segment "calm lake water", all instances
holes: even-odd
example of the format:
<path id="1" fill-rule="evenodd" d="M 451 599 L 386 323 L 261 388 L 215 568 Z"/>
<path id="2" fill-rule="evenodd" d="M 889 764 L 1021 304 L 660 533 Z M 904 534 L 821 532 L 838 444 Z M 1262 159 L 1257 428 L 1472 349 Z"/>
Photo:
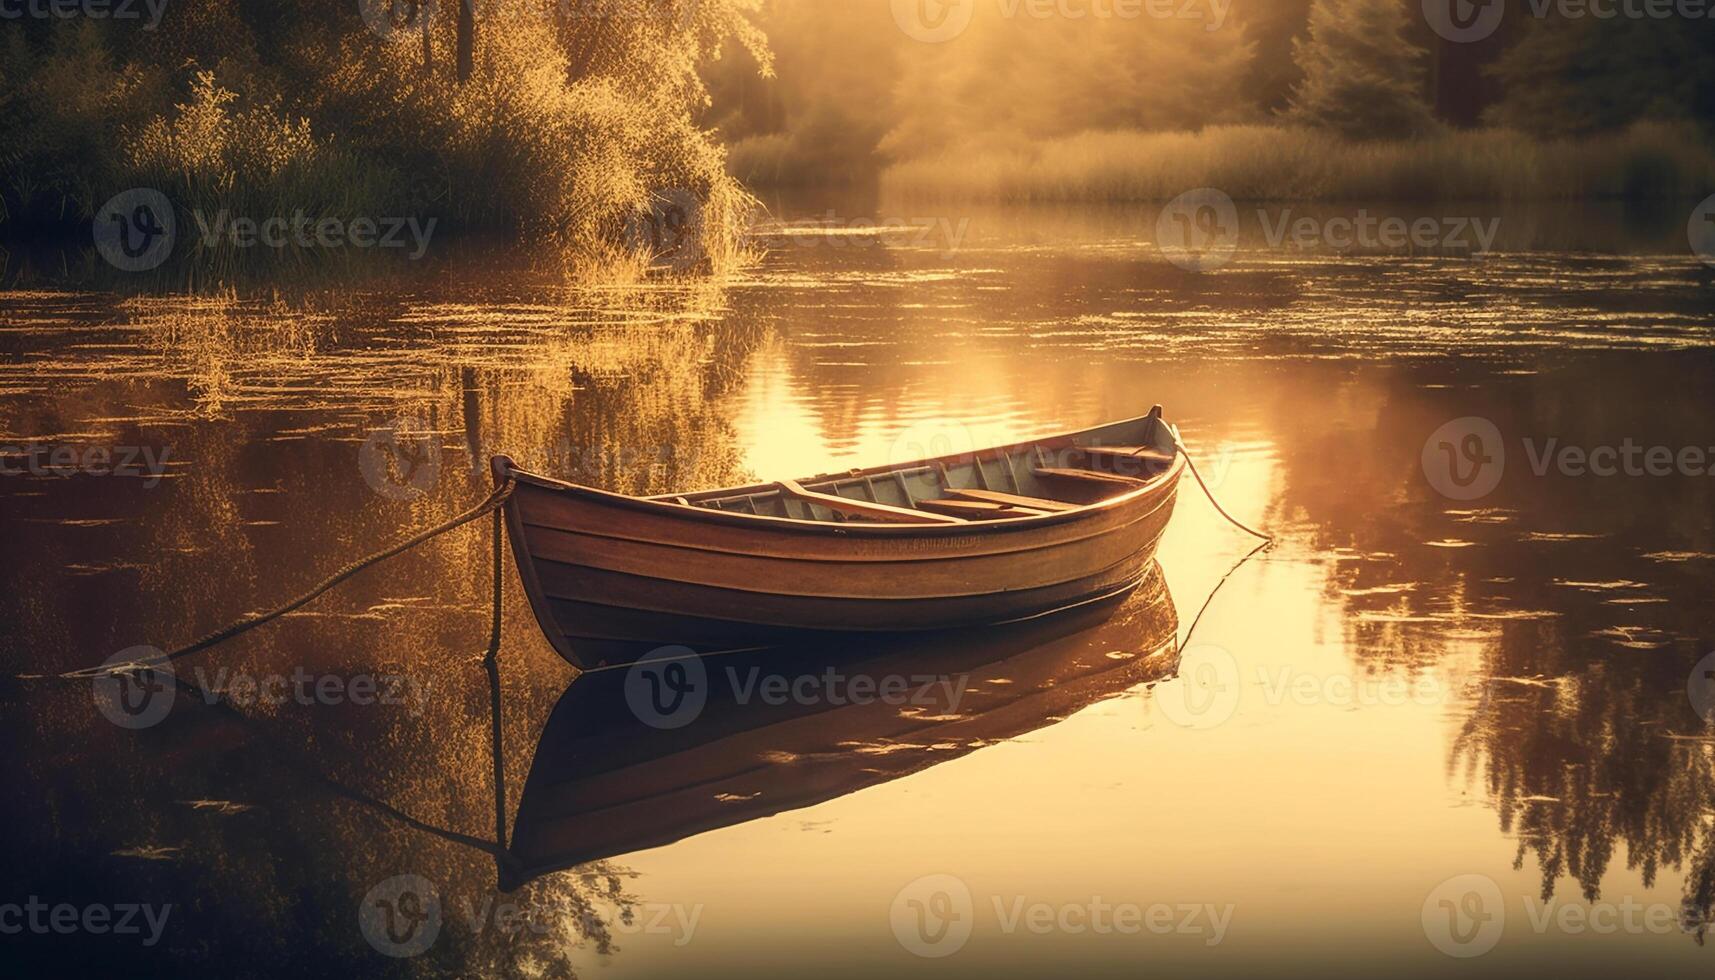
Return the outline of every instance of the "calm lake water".
<path id="1" fill-rule="evenodd" d="M 581 289 L 523 259 L 456 243 L 405 269 L 202 293 L 67 288 L 36 259 L 0 295 L 0 519 L 10 555 L 0 602 L 0 722 L 5 728 L 4 958 L 19 969 L 121 968 L 130 973 L 669 976 L 1046 974 L 1248 976 L 1708 970 L 1703 934 L 1715 893 L 1715 572 L 1715 274 L 1685 249 L 1683 216 L 1553 211 L 1504 213 L 1496 252 L 1280 249 L 1253 233 L 1229 262 L 1199 274 L 1162 260 L 1153 210 L 967 209 L 842 202 L 830 218 L 823 203 L 780 206 L 762 265 L 733 283 Z M 181 662 L 168 714 L 128 716 L 87 682 L 12 678 L 89 666 L 139 646 L 169 649 L 299 592 L 347 562 L 471 506 L 489 493 L 488 454 L 609 490 L 656 493 L 831 471 L 1137 415 L 1163 403 L 1228 510 L 1278 536 L 1272 548 L 1231 570 L 1254 545 L 1186 482 L 1153 579 L 1120 606 L 1007 635 L 709 662 L 709 704 L 681 728 L 641 724 L 623 672 L 574 677 L 534 624 L 509 564 L 497 689 L 485 669 L 491 540 L 482 521 L 366 573 L 286 619 Z M 818 654 L 843 678 L 904 679 L 894 698 L 832 697 Z M 885 213 L 934 219 L 883 235 L 851 229 L 852 220 Z M 751 679 L 773 674 L 811 694 L 766 704 Z M 496 743 L 507 841 L 527 857 L 496 857 Z M 105 929 L 134 905 L 136 934 Z"/>

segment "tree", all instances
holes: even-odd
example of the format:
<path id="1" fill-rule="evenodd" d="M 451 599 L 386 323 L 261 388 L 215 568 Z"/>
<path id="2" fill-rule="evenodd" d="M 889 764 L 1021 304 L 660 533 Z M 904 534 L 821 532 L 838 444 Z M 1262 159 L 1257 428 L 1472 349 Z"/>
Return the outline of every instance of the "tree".
<path id="1" fill-rule="evenodd" d="M 1437 126 L 1425 95 L 1425 50 L 1405 38 L 1406 18 L 1402 0 L 1315 0 L 1311 10 L 1308 36 L 1294 43 L 1294 58 L 1304 77 L 1291 98 L 1287 116 L 1315 127 L 1329 129 L 1352 139 L 1404 138 L 1424 134 Z"/>
<path id="2" fill-rule="evenodd" d="M 708 100 L 701 73 L 728 43 L 747 51 L 754 70 L 766 72 L 772 60 L 756 21 L 760 0 L 258 0 L 173 0 L 159 30 L 137 30 L 109 20 L 32 20 L 0 32 L 0 212 L 6 227 L 87 228 L 101 203 L 126 187 L 154 187 L 182 208 L 264 218 L 301 212 L 310 218 L 388 215 L 434 218 L 441 229 L 500 230 L 559 245 L 574 262 L 632 268 L 638 263 L 625 229 L 660 199 L 693 196 L 703 212 L 697 226 L 710 264 L 742 256 L 736 244 L 749 199 L 726 170 L 723 148 L 695 119 Z"/>
<path id="3" fill-rule="evenodd" d="M 1265 3 L 1235 4 L 1232 15 L 1255 46 L 1255 54 L 1245 74 L 1243 94 L 1247 101 L 1271 113 L 1286 109 L 1293 90 L 1301 79 L 1300 70 L 1294 60 L 1294 42 L 1306 27 L 1312 0 L 1271 0 Z"/>
<path id="4" fill-rule="evenodd" d="M 462 84 L 469 79 L 473 71 L 476 28 L 475 21 L 475 0 L 457 0 L 456 41 L 456 68 L 457 80 Z"/>
<path id="5" fill-rule="evenodd" d="M 1543 136 L 1570 136 L 1620 128 L 1643 119 L 1696 119 L 1707 125 L 1715 120 L 1715 30 L 1699 23 L 1641 18 L 1596 19 L 1559 17 L 1532 21 L 1524 36 L 1498 59 L 1488 72 L 1504 85 L 1504 96 L 1485 114 L 1486 121 Z"/>
<path id="6" fill-rule="evenodd" d="M 980 142 L 1021 145 L 1091 131 L 1171 131 L 1244 120 L 1250 111 L 1241 91 L 1255 48 L 1238 23 L 1149 16 L 1067 17 L 1010 16 L 1007 0 L 981 0 L 969 28 L 958 39 L 943 45 L 912 45 L 905 57 L 895 100 L 900 121 L 882 146 L 896 160 Z"/>

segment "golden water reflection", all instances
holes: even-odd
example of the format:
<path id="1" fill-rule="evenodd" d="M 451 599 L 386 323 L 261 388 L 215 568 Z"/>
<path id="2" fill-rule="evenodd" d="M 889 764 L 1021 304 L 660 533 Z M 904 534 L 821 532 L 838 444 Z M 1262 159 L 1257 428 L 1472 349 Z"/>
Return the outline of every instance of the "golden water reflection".
<path id="1" fill-rule="evenodd" d="M 1684 965 L 1697 947 L 1683 936 L 1534 934 L 1519 901 L 1668 903 L 1699 927 L 1712 901 L 1710 734 L 1687 695 L 1694 665 L 1715 647 L 1715 508 L 1707 476 L 1607 480 L 1532 473 L 1520 440 L 1711 446 L 1710 273 L 1689 259 L 1513 253 L 1482 260 L 1257 254 L 1203 277 L 1161 263 L 1135 226 L 1106 212 L 1044 225 L 977 213 L 961 251 L 907 243 L 780 248 L 747 278 L 723 284 L 590 291 L 493 260 L 398 288 L 152 297 L 40 291 L 0 294 L 0 447 L 26 472 L 0 479 L 0 518 L 15 553 L 1 605 L 7 673 L 81 667 L 139 643 L 170 647 L 298 590 L 339 564 L 461 510 L 487 492 L 489 452 L 610 490 L 649 494 L 866 465 L 924 447 L 976 445 L 1168 407 L 1229 510 L 1281 537 L 1215 595 L 1192 642 L 1227 656 L 1236 697 L 1229 718 L 1202 728 L 1169 711 L 1199 682 L 1186 676 L 903 779 L 530 884 L 521 894 L 563 927 L 546 945 L 451 928 L 430 959 L 451 969 L 733 970 L 822 964 L 832 947 L 848 971 L 930 969 L 891 937 L 886 910 L 900 888 L 926 873 L 957 873 L 979 895 L 1233 903 L 1232 929 L 1217 947 L 1180 935 L 1144 945 L 1065 934 L 1031 943 L 986 921 L 953 964 L 959 971 L 1072 965 L 1103 973 L 1137 961 L 1235 973 L 1332 943 L 1431 972 L 1450 964 L 1425 940 L 1419 907 L 1437 883 L 1463 873 L 1489 876 L 1512 904 L 1506 939 L 1475 971 L 1579 961 Z M 206 909 L 161 961 L 180 964 L 200 942 L 290 965 L 324 954 L 373 965 L 352 918 L 366 887 L 405 869 L 437 879 L 457 901 L 495 896 L 491 857 L 394 822 L 354 793 L 442 829 L 493 839 L 487 686 L 478 663 L 486 628 L 487 540 L 480 526 L 442 538 L 190 666 L 241 673 L 389 674 L 414 679 L 423 695 L 394 709 L 292 704 L 241 708 L 269 736 L 200 708 L 135 737 L 91 713 L 88 692 L 7 687 L 8 774 L 32 829 L 13 844 L 22 888 L 157 892 Z M 505 772 L 514 808 L 540 731 L 571 674 L 542 641 L 509 576 L 504 685 Z M 1512 462 L 1494 494 L 1473 503 L 1443 498 L 1423 473 L 1422 448 L 1436 427 L 1464 415 L 1490 418 L 1511 442 Z M 1160 556 L 1184 625 L 1250 542 L 1215 516 L 1189 486 Z M 604 960 L 600 926 L 637 901 L 707 906 L 700 939 L 684 946 L 624 933 Z M 166 456 L 157 480 L 39 471 L 56 447 L 147 447 Z"/>

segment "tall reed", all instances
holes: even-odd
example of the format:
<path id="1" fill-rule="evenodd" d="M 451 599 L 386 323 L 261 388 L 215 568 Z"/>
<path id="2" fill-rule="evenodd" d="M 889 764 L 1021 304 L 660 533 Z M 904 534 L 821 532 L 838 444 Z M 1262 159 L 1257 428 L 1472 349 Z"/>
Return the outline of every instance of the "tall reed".
<path id="1" fill-rule="evenodd" d="M 1618 133 L 1575 140 L 1544 141 L 1506 130 L 1449 131 L 1417 140 L 1350 142 L 1320 131 L 1275 125 L 1214 126 L 1195 132 L 1092 132 L 1034 145 L 993 146 L 902 161 L 886 169 L 882 179 L 885 192 L 907 198 L 1069 202 L 1162 201 L 1195 187 L 1215 187 L 1240 200 L 1557 200 L 1703 196 L 1715 190 L 1715 156 L 1707 139 L 1690 127 L 1648 122 Z"/>

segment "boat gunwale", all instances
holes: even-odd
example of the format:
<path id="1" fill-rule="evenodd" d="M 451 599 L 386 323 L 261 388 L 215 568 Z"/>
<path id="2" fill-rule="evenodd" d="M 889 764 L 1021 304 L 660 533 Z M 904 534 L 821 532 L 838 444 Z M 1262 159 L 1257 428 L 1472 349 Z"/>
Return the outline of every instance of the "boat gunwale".
<path id="1" fill-rule="evenodd" d="M 520 518 L 518 526 L 527 539 L 529 530 L 540 530 L 624 543 L 717 555 L 744 557 L 766 560 L 852 565 L 859 566 L 884 563 L 965 561 L 1047 550 L 1086 543 L 1094 539 L 1117 533 L 1121 534 L 1148 520 L 1175 500 L 1175 493 L 1162 493 L 1153 499 L 1139 502 L 1147 506 L 1125 521 L 1110 527 L 1093 526 L 1079 531 L 1077 535 L 1046 541 L 1009 542 L 1014 546 L 979 551 L 929 552 L 898 554 L 880 554 L 868 557 L 829 553 L 798 553 L 787 555 L 758 551 L 755 547 L 719 546 L 705 542 L 665 542 L 590 529 L 577 529 Z M 532 544 L 532 555 L 539 554 Z"/>
<path id="2" fill-rule="evenodd" d="M 659 497 L 641 497 L 599 489 L 529 472 L 504 455 L 497 455 L 490 461 L 498 481 L 510 478 L 539 488 L 579 496 L 597 504 L 614 506 L 681 520 L 729 525 L 742 528 L 824 536 L 856 536 L 886 538 L 946 538 L 1030 530 L 1077 521 L 1176 487 L 1186 465 L 1185 453 L 1177 448 L 1177 430 L 1155 410 L 1146 415 L 1066 432 L 1056 433 L 972 451 L 806 478 L 811 484 L 824 479 L 869 476 L 957 462 L 974 461 L 987 454 L 1023 450 L 1061 440 L 1076 445 L 1078 437 L 1153 420 L 1166 427 L 1173 436 L 1176 447 L 1169 468 L 1139 486 L 1111 497 L 1062 512 L 950 524 L 897 524 L 819 521 L 710 509 Z M 778 491 L 777 483 L 765 483 L 672 495 L 701 498 L 712 498 Z"/>

